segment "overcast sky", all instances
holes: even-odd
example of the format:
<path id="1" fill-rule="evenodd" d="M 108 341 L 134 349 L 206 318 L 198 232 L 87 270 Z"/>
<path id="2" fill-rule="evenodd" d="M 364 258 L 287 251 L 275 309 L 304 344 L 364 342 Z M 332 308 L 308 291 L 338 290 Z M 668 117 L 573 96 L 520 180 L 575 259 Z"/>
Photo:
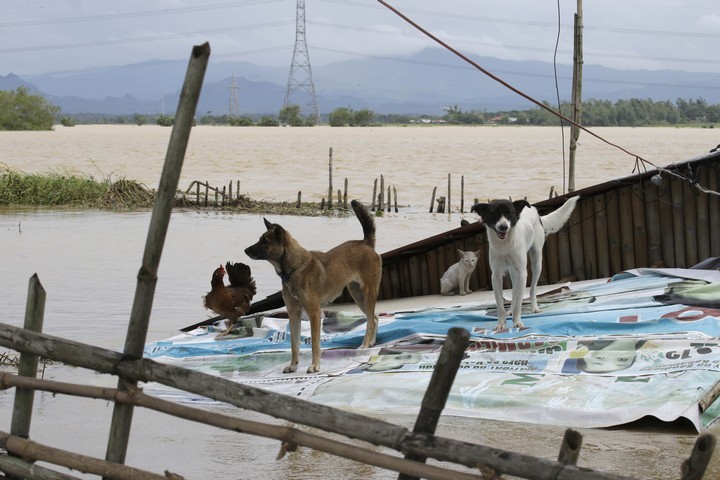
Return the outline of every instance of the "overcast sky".
<path id="1" fill-rule="evenodd" d="M 295 38 L 297 0 L 205 0 L 0 0 L 0 74 L 34 74 L 140 62 L 151 59 L 188 59 L 192 46 L 209 40 L 212 50 L 211 61 L 240 60 L 258 64 L 290 66 Z M 585 63 L 620 68 L 659 70 L 666 69 L 720 73 L 720 6 L 717 0 L 695 0 L 686 3 L 675 0 L 590 0 L 583 3 Z M 557 63 L 572 64 L 572 23 L 578 0 L 388 0 L 388 3 L 462 53 L 516 60 L 552 61 L 560 27 Z M 367 56 L 386 57 L 409 55 L 436 44 L 376 0 L 305 0 L 306 38 L 312 66 Z"/>

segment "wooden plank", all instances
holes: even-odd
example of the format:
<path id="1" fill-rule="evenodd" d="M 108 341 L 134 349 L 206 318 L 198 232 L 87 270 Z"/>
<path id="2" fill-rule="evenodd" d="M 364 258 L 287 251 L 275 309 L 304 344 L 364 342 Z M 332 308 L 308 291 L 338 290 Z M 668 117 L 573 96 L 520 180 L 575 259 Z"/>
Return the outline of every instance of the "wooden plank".
<path id="1" fill-rule="evenodd" d="M 559 266 L 559 274 L 560 278 L 565 278 L 571 276 L 573 273 L 572 269 L 573 267 L 571 258 L 570 237 L 567 227 L 563 227 L 557 232 L 556 236 L 558 244 Z"/>
<path id="2" fill-rule="evenodd" d="M 623 271 L 620 230 L 619 195 L 617 190 L 605 193 L 607 217 L 608 229 L 608 248 L 610 264 L 610 276 Z"/>
<path id="3" fill-rule="evenodd" d="M 438 268 L 438 258 L 437 251 L 434 249 L 427 251 L 426 255 L 428 275 L 429 287 L 430 294 L 440 294 L 440 279 L 443 273 Z"/>
<path id="4" fill-rule="evenodd" d="M 587 279 L 585 268 L 583 245 L 582 216 L 581 209 L 575 208 L 567 224 L 563 229 L 569 230 L 570 250 L 573 276 L 578 280 L 583 280 Z"/>
<path id="5" fill-rule="evenodd" d="M 598 278 L 597 257 L 597 239 L 595 230 L 594 213 L 594 201 L 591 197 L 587 199 L 581 199 L 576 209 L 580 210 L 581 225 L 582 229 L 583 250 L 584 270 L 586 279 L 591 279 Z"/>
<path id="6" fill-rule="evenodd" d="M 647 231 L 648 255 L 647 262 L 650 267 L 660 267 L 663 265 L 662 254 L 662 237 L 660 227 L 661 223 L 660 218 L 659 200 L 657 194 L 658 188 L 650 181 L 645 181 L 643 185 L 645 204 L 645 215 Z"/>
<path id="7" fill-rule="evenodd" d="M 423 295 L 422 284 L 423 278 L 420 271 L 419 260 L 417 255 L 412 255 L 408 260 L 408 270 L 410 277 L 409 285 L 411 289 L 411 296 L 415 297 Z"/>
<path id="8" fill-rule="evenodd" d="M 605 201 L 605 195 L 600 194 L 593 196 L 595 226 L 596 244 L 597 272 L 600 278 L 606 278 L 611 276 L 608 236 L 608 228 L 607 211 Z"/>
<path id="9" fill-rule="evenodd" d="M 633 217 L 631 197 L 632 195 L 630 187 L 625 186 L 619 189 L 619 206 L 620 234 L 622 266 L 623 271 L 637 267 L 635 257 L 634 231 L 633 227 L 634 223 Z"/>
<path id="10" fill-rule="evenodd" d="M 717 227 L 720 225 L 720 196 L 716 195 L 709 195 L 708 204 L 708 212 L 709 224 L 714 228 L 710 228 L 710 252 L 709 256 L 720 256 L 720 228 Z M 716 164 L 708 165 L 708 181 L 709 189 L 715 192 L 720 191 L 720 167 Z"/>
<path id="11" fill-rule="evenodd" d="M 675 245 L 673 231 L 674 231 L 672 209 L 672 195 L 669 182 L 666 178 L 663 185 L 657 188 L 661 237 L 662 266 L 666 268 L 672 268 L 676 266 L 675 260 L 674 245 Z"/>
<path id="12" fill-rule="evenodd" d="M 546 272 L 545 277 L 548 284 L 553 284 L 558 282 L 560 278 L 559 270 L 560 270 L 559 260 L 558 243 L 557 235 L 549 235 L 546 240 L 544 247 L 543 259 L 545 264 L 544 269 Z"/>
<path id="13" fill-rule="evenodd" d="M 683 181 L 672 177 L 670 186 L 671 190 L 672 202 L 673 233 L 674 249 L 675 267 L 680 268 L 684 268 L 688 267 L 685 255 L 685 231 L 684 208 Z"/>
<path id="14" fill-rule="evenodd" d="M 697 223 L 697 263 L 711 256 L 710 249 L 710 235 L 711 225 L 709 219 L 709 194 L 701 193 L 695 196 L 696 203 Z M 703 184 L 707 186 L 709 183 L 709 176 L 711 172 L 708 164 L 703 164 L 697 168 L 697 176 L 701 179 Z"/>
<path id="15" fill-rule="evenodd" d="M 697 212 L 696 199 L 698 194 L 691 189 L 688 181 L 681 182 L 683 189 L 683 209 L 685 244 L 685 266 L 690 267 L 697 264 L 699 260 L 697 253 Z"/>
<path id="16" fill-rule="evenodd" d="M 634 228 L 633 233 L 634 244 L 635 262 L 636 267 L 649 267 L 648 252 L 648 237 L 646 225 L 645 206 L 645 197 L 641 182 L 632 185 L 631 190 L 631 201 L 633 224 Z"/>

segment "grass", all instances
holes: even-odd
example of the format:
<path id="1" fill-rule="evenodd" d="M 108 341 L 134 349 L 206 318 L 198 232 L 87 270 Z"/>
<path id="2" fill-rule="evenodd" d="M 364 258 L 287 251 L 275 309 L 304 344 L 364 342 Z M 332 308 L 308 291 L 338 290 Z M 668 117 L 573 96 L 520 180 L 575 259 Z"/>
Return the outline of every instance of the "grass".
<path id="1" fill-rule="evenodd" d="M 64 206 L 121 209 L 151 207 L 154 199 L 154 193 L 138 182 L 130 181 L 124 179 L 113 181 L 109 178 L 99 181 L 90 176 L 53 172 L 45 174 L 34 174 L 18 172 L 7 168 L 0 172 L 0 205 Z"/>
<path id="2" fill-rule="evenodd" d="M 58 206 L 94 208 L 113 210 L 142 209 L 153 207 L 156 192 L 136 181 L 124 179 L 113 181 L 109 178 L 97 180 L 91 176 L 55 172 L 40 174 L 17 172 L 6 167 L 0 170 L 0 205 L 45 206 Z M 318 204 L 303 202 L 299 208 L 295 202 L 280 202 L 258 201 L 243 195 L 230 200 L 224 205 L 212 206 L 212 200 L 208 207 L 196 205 L 193 195 L 185 195 L 178 191 L 174 207 L 182 208 L 218 210 L 242 213 L 253 213 L 285 215 L 320 216 L 333 216 L 347 214 L 344 210 L 322 210 Z"/>

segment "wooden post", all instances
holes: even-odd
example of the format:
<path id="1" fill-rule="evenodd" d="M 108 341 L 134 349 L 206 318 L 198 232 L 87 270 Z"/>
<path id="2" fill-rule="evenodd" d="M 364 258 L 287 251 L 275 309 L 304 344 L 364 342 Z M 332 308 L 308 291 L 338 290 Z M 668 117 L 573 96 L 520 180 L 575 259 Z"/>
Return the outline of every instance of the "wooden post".
<path id="1" fill-rule="evenodd" d="M 574 17 L 574 46 L 572 96 L 572 119 L 575 123 L 580 124 L 582 107 L 581 96 L 582 84 L 583 47 L 582 32 L 583 27 L 582 14 L 582 0 L 577 0 L 577 11 Z M 580 129 L 571 123 L 570 130 L 569 161 L 568 180 L 568 191 L 572 193 L 575 189 L 575 161 L 577 146 L 577 141 L 579 137 Z"/>
<path id="2" fill-rule="evenodd" d="M 700 480 L 702 479 L 712 457 L 716 441 L 713 434 L 705 433 L 698 436 L 694 445 L 690 458 L 683 462 L 682 467 L 682 476 L 681 480 Z"/>
<path id="3" fill-rule="evenodd" d="M 236 189 L 236 193 L 238 200 L 240 197 L 240 180 L 237 180 Z"/>
<path id="4" fill-rule="evenodd" d="M 394 203 L 394 207 L 395 213 L 398 213 L 398 208 L 397 195 L 397 191 L 395 187 L 393 185 Z"/>
<path id="5" fill-rule="evenodd" d="M 196 181 L 196 205 L 199 206 L 200 204 L 200 183 Z"/>
<path id="6" fill-rule="evenodd" d="M 328 211 L 332 209 L 333 184 L 332 176 L 333 166 L 333 149 L 331 146 L 329 149 L 329 176 L 328 199 L 328 207 L 327 205 Z"/>
<path id="7" fill-rule="evenodd" d="M 297 198 L 297 202 L 296 206 L 297 208 L 301 208 L 301 191 L 298 191 Z"/>
<path id="8" fill-rule="evenodd" d="M 429 213 L 433 213 L 433 211 L 435 203 L 435 199 L 437 191 L 437 187 L 436 185 L 433 189 L 430 205 Z"/>
<path id="9" fill-rule="evenodd" d="M 35 273 L 29 280 L 24 326 L 25 330 L 41 333 L 43 327 L 46 293 Z M 29 439 L 30 428 L 34 399 L 34 389 L 16 388 L 11 424 L 11 434 L 25 439 Z M 18 375 L 33 378 L 37 377 L 38 356 L 21 352 L 18 369 Z"/>
<path id="10" fill-rule="evenodd" d="M 464 176 L 465 175 L 461 176 L 461 188 L 460 207 L 460 213 L 464 213 Z"/>
<path id="11" fill-rule="evenodd" d="M 157 272 L 171 214 L 175 192 L 177 187 L 210 53 L 210 47 L 208 43 L 193 48 L 181 93 L 164 165 L 151 218 L 142 264 L 137 277 L 137 284 L 122 358 L 142 358 L 157 279 Z M 122 464 L 125 460 L 132 421 L 133 407 L 128 405 L 115 404 L 106 453 L 106 460 Z M 135 386 L 137 382 L 119 378 L 118 389 L 122 391 Z"/>
<path id="12" fill-rule="evenodd" d="M 377 178 L 375 178 L 373 186 L 372 203 L 371 210 L 374 211 L 376 210 L 376 204 L 377 186 L 378 182 Z"/>
<path id="13" fill-rule="evenodd" d="M 231 201 L 232 201 L 233 197 L 232 182 L 233 181 L 230 181 L 228 187 L 228 200 Z"/>
<path id="14" fill-rule="evenodd" d="M 458 327 L 449 328 L 446 340 L 443 346 L 423 399 L 413 433 L 434 434 L 441 414 L 445 406 L 451 388 L 469 342 L 469 333 L 466 329 Z M 414 460 L 424 463 L 427 457 L 409 454 L 405 458 Z M 408 480 L 418 478 L 400 473 L 398 480 Z"/>
<path id="15" fill-rule="evenodd" d="M 348 200 L 347 202 L 348 192 L 348 178 L 346 177 L 344 181 L 344 186 L 343 205 L 343 209 L 347 210 L 348 206 Z"/>
<path id="16" fill-rule="evenodd" d="M 558 458 L 558 462 L 575 465 L 578 459 L 582 442 L 582 435 L 578 432 L 568 428 L 565 432 Z"/>
<path id="17" fill-rule="evenodd" d="M 392 200 L 391 191 L 391 187 L 392 186 L 388 185 L 387 194 L 387 212 L 391 212 L 391 198 Z"/>
<path id="18" fill-rule="evenodd" d="M 209 183 L 207 180 L 205 183 L 205 187 L 204 206 L 207 207 L 208 207 L 209 194 Z"/>
<path id="19" fill-rule="evenodd" d="M 384 177 L 381 173 L 380 178 L 380 184 L 378 202 L 378 211 L 382 211 L 384 207 Z"/>
<path id="20" fill-rule="evenodd" d="M 448 180 L 447 197 L 446 202 L 447 212 L 450 213 L 451 211 L 451 175 L 449 172 L 448 176 Z"/>

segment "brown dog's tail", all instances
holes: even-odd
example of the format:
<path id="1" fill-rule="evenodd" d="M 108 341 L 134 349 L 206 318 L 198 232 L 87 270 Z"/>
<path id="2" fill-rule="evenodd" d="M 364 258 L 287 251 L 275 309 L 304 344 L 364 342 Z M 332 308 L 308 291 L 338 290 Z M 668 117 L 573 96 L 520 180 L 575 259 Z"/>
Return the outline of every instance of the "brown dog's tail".
<path id="1" fill-rule="evenodd" d="M 351 204 L 356 216 L 360 222 L 363 230 L 364 236 L 363 240 L 374 248 L 375 248 L 376 236 L 376 230 L 374 218 L 369 211 L 363 204 L 356 200 L 352 200 Z"/>

